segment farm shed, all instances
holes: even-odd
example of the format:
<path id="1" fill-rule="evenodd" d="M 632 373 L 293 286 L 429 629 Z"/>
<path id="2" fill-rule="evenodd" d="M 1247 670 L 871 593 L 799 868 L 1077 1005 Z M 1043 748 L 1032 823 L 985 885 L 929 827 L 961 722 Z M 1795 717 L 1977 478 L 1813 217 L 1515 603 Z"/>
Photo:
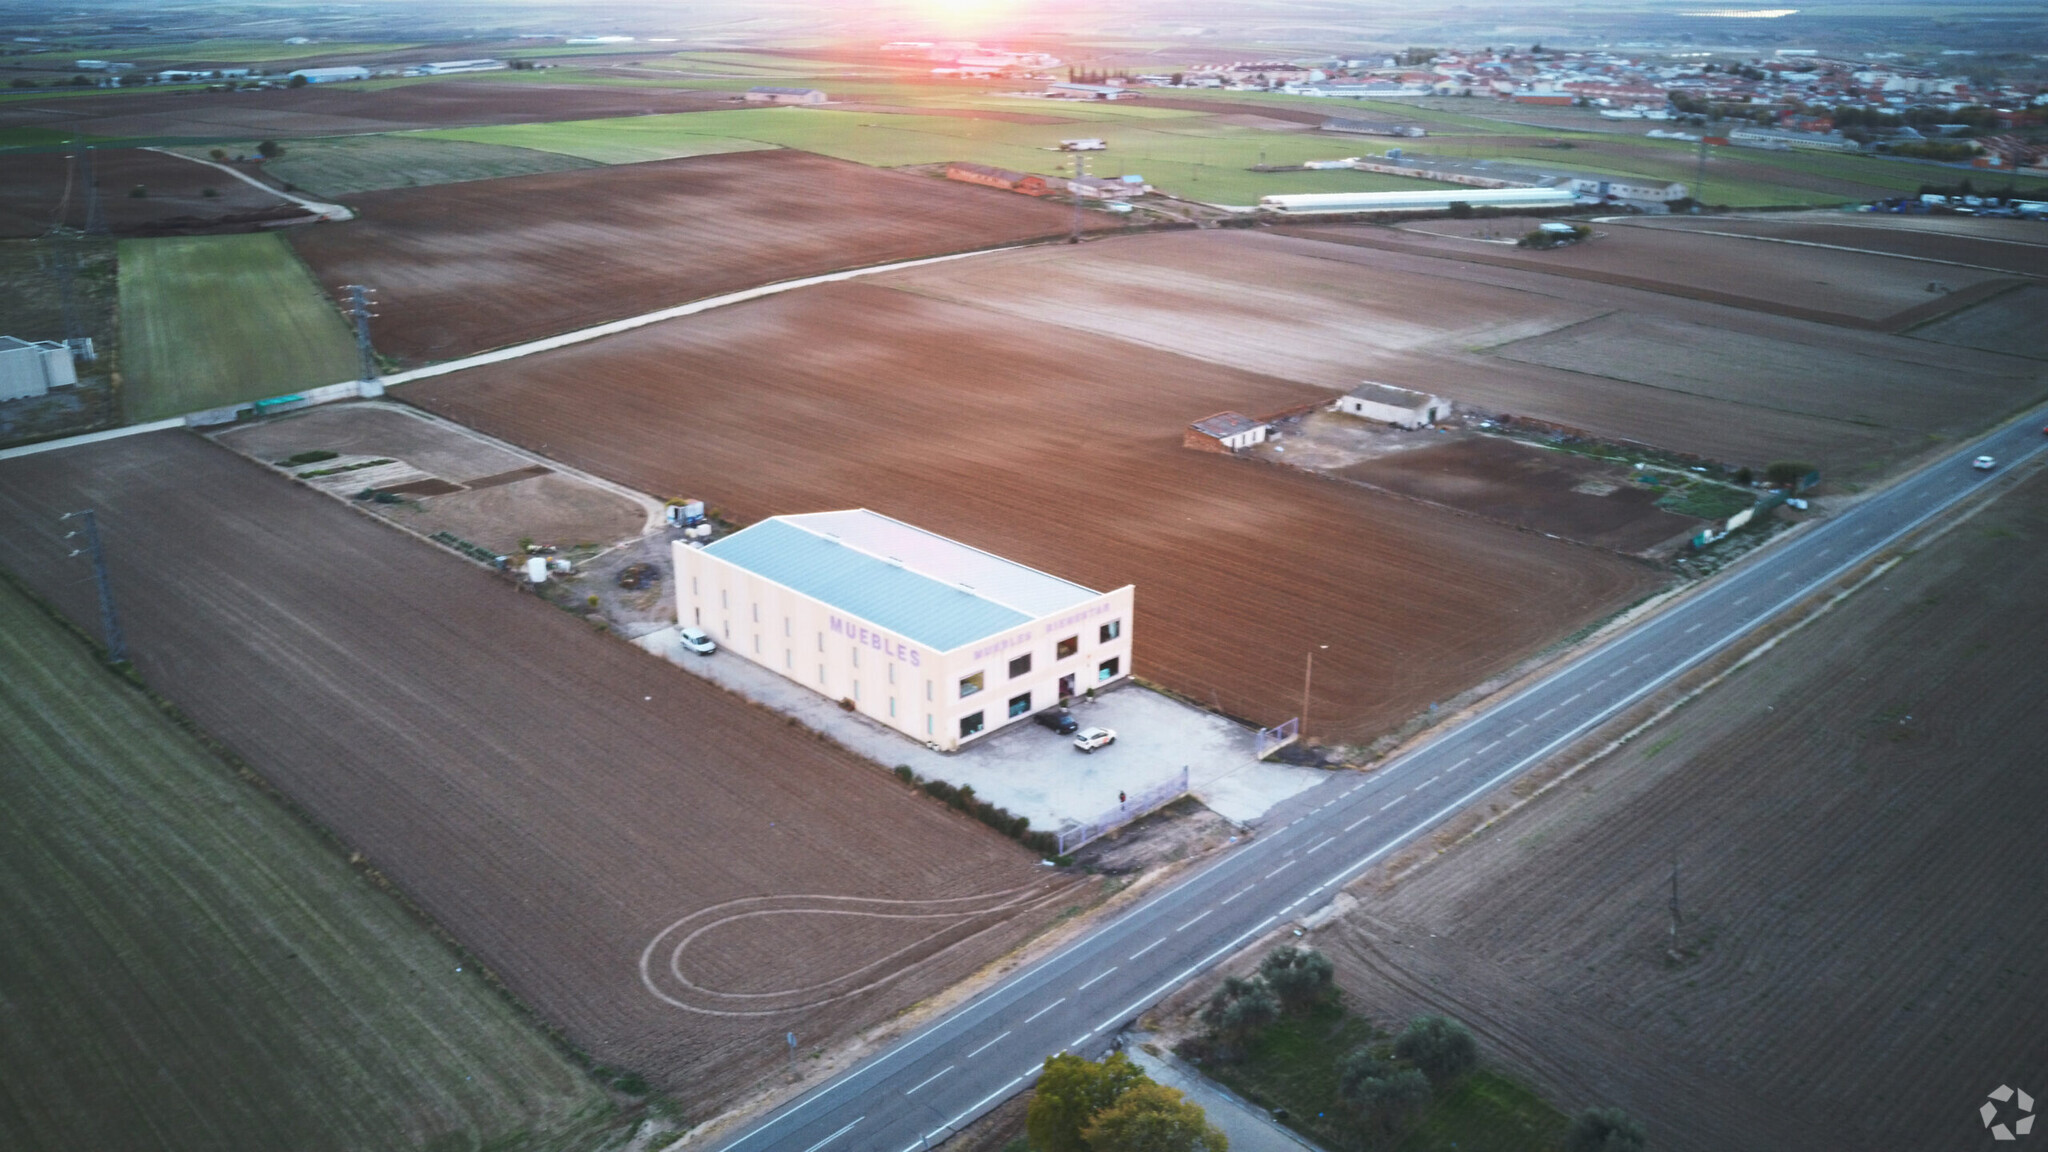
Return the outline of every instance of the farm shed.
<path id="1" fill-rule="evenodd" d="M 1204 451 L 1230 453 L 1265 441 L 1270 431 L 1269 425 L 1240 413 L 1226 411 L 1192 422 L 1184 434 L 1184 446 Z"/>
<path id="2" fill-rule="evenodd" d="M 962 162 L 954 162 L 948 165 L 945 175 L 948 179 L 977 184 L 1015 192 L 1026 178 L 1025 174 L 1017 171 L 986 165 Z"/>
<path id="3" fill-rule="evenodd" d="M 1451 410 L 1449 402 L 1440 397 L 1408 389 L 1368 381 L 1336 401 L 1337 410 L 1369 420 L 1411 429 L 1432 425 Z"/>
<path id="4" fill-rule="evenodd" d="M 805 105 L 826 103 L 829 97 L 823 90 L 808 88 L 758 86 L 748 90 L 744 96 L 745 102 L 753 103 L 792 104 Z"/>
<path id="5" fill-rule="evenodd" d="M 9 336 L 0 336 L 0 401 L 43 396 L 52 388 L 74 385 L 77 381 L 71 350 L 64 344 L 52 341 L 28 341 Z"/>
<path id="6" fill-rule="evenodd" d="M 745 657 L 918 741 L 948 751 L 1081 693 L 1130 676 L 1134 587 L 1101 593 L 865 509 L 776 516 L 700 548 L 679 541 L 674 547 L 679 619 L 709 631 L 730 654 Z"/>
<path id="7" fill-rule="evenodd" d="M 366 68 L 349 66 L 295 69 L 289 73 L 289 77 L 302 78 L 309 84 L 369 80 L 372 73 Z"/>
<path id="8" fill-rule="evenodd" d="M 1453 202 L 1464 202 L 1474 207 L 1483 206 L 1524 209 L 1574 206 L 1575 195 L 1568 189 L 1514 187 L 1504 188 L 1472 188 L 1424 189 L 1384 192 L 1267 195 L 1261 198 L 1259 208 L 1291 215 L 1401 211 L 1446 211 Z"/>
<path id="9" fill-rule="evenodd" d="M 1135 94 L 1121 87 L 1070 82 L 1055 82 L 1048 85 L 1045 95 L 1052 98 L 1094 100 L 1116 100 Z"/>

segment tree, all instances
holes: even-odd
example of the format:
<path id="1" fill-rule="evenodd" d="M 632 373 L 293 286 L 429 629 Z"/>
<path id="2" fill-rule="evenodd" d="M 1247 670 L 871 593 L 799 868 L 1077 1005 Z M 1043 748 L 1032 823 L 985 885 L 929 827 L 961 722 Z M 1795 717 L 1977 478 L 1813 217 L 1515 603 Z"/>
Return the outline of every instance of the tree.
<path id="1" fill-rule="evenodd" d="M 218 148 L 214 148 L 209 151 L 210 157 L 217 162 L 226 162 L 228 159 L 228 154 L 224 149 Z"/>
<path id="2" fill-rule="evenodd" d="M 24 89 L 37 87 L 37 83 L 34 79 L 23 77 L 15 77 L 10 82 L 10 86 L 14 88 Z"/>
<path id="3" fill-rule="evenodd" d="M 1241 1055 L 1244 1044 L 1279 1016 L 1280 1002 L 1269 985 L 1259 978 L 1246 979 L 1233 976 L 1227 978 L 1200 1013 L 1200 1020 L 1212 1030 L 1224 1055 Z"/>
<path id="4" fill-rule="evenodd" d="M 284 155 L 286 151 L 284 147 L 273 140 L 263 140 L 257 146 L 257 153 L 266 160 L 276 159 Z"/>
<path id="5" fill-rule="evenodd" d="M 1472 1070 L 1476 1066 L 1478 1057 L 1476 1041 L 1469 1030 L 1459 1021 L 1444 1016 L 1423 1016 L 1413 1020 L 1394 1044 L 1395 1054 L 1425 1074 L 1434 1085 L 1442 1086 Z"/>
<path id="6" fill-rule="evenodd" d="M 1647 1137 L 1640 1125 L 1619 1108 L 1588 1108 L 1575 1118 L 1566 1135 L 1563 1145 L 1564 1152 L 1642 1152 L 1647 1146 Z"/>
<path id="7" fill-rule="evenodd" d="M 1047 1059 L 1026 1119 L 1026 1130 L 1035 1152 L 1089 1152 L 1081 1131 L 1096 1115 L 1117 1102 L 1129 1089 L 1152 1081 L 1120 1050 L 1097 1064 L 1066 1052 Z"/>
<path id="8" fill-rule="evenodd" d="M 1778 461 L 1768 465 L 1765 470 L 1766 481 L 1773 487 L 1791 488 L 1808 475 L 1812 474 L 1816 469 L 1810 464 L 1796 461 Z"/>
<path id="9" fill-rule="evenodd" d="M 1415 1068 L 1401 1068 L 1381 1058 L 1369 1049 L 1360 1047 L 1347 1056 L 1340 1069 L 1339 1097 L 1365 1123 L 1384 1133 L 1391 1133 L 1419 1115 L 1429 1102 L 1431 1090 L 1428 1078 Z"/>
<path id="10" fill-rule="evenodd" d="M 1284 945 L 1274 949 L 1261 963 L 1260 976 L 1278 997 L 1283 1007 L 1289 1011 L 1300 1011 L 1321 1001 L 1332 987 L 1334 970 L 1332 962 L 1320 952 Z"/>
<path id="11" fill-rule="evenodd" d="M 1203 1108 L 1187 1101 L 1179 1090 L 1151 1082 L 1130 1087 L 1112 1106 L 1097 1114 L 1080 1135 L 1090 1152 L 1227 1152 L 1228 1140 L 1220 1130 L 1207 1122 Z"/>
<path id="12" fill-rule="evenodd" d="M 285 87 L 293 89 L 306 87 L 309 82 L 306 76 L 294 73 L 290 76 Z"/>

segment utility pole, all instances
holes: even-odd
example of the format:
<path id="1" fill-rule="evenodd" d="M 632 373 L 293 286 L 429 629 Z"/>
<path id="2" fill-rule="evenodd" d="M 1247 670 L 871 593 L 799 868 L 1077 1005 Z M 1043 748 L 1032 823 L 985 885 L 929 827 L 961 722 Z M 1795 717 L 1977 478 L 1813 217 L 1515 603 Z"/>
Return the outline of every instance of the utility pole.
<path id="1" fill-rule="evenodd" d="M 117 665 L 127 662 L 127 655 L 115 608 L 108 572 L 93 510 L 87 510 L 65 514 L 61 519 L 82 518 L 85 549 L 74 549 L 71 553 L 72 558 L 88 552 L 93 563 L 99 598 L 103 629 L 103 636 L 109 663 Z M 81 534 L 75 531 L 67 534 L 67 538 Z"/>
<path id="2" fill-rule="evenodd" d="M 1305 743 L 1307 739 L 1310 703 L 1310 688 L 1312 681 L 1313 659 L 1315 649 L 1310 649 L 1307 654 L 1305 669 L 1303 700 L 1299 727 L 1297 732 L 1298 738 Z M 1329 645 L 1318 645 L 1322 649 L 1327 649 Z"/>
<path id="3" fill-rule="evenodd" d="M 1709 146 L 1703 132 L 1698 149 L 1696 169 L 1696 177 L 1693 200 L 1703 208 L 1706 204 L 1705 193 L 1705 172 Z"/>
<path id="4" fill-rule="evenodd" d="M 375 289 L 361 285 L 344 285 L 342 290 L 348 294 L 348 313 L 354 324 L 359 355 L 359 379 L 369 384 L 379 380 L 380 374 L 370 337 L 369 320 L 376 314 L 371 311 Z"/>
<path id="5" fill-rule="evenodd" d="M 1086 176 L 1084 155 L 1077 153 L 1074 160 L 1075 180 L 1071 188 L 1073 203 L 1073 213 L 1072 232 L 1069 243 L 1079 243 L 1083 229 L 1082 212 L 1082 195 L 1080 181 Z"/>
<path id="6" fill-rule="evenodd" d="M 1668 955 L 1676 961 L 1679 957 L 1676 942 L 1678 929 L 1681 921 L 1679 890 L 1679 861 L 1675 855 L 1672 860 L 1671 893 L 1669 902 L 1670 922 Z"/>
<path id="7" fill-rule="evenodd" d="M 81 151 L 81 173 L 85 203 L 85 212 L 82 233 L 87 236 L 104 236 L 110 234 L 99 195 L 99 188 L 93 165 L 94 148 L 87 146 Z"/>

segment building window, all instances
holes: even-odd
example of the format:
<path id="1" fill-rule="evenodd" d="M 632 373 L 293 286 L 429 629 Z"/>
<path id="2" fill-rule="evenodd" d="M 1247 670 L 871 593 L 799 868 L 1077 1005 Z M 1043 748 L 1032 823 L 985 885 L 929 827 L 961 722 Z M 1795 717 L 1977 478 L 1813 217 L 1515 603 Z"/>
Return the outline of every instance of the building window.
<path id="1" fill-rule="evenodd" d="M 825 684 L 827 680 L 827 674 L 825 665 L 821 664 L 818 669 L 818 678 L 821 685 Z"/>
<path id="2" fill-rule="evenodd" d="M 984 726 L 984 716 L 982 712 L 976 712 L 960 719 L 960 736 L 964 738 L 974 735 L 982 731 Z"/>
<path id="3" fill-rule="evenodd" d="M 793 651 L 786 649 L 785 656 L 786 657 L 785 664 L 787 670 L 793 671 Z"/>
<path id="4" fill-rule="evenodd" d="M 1111 680 L 1118 675 L 1120 664 L 1119 658 L 1113 657 L 1099 664 L 1098 675 L 1098 682 Z"/>
<path id="5" fill-rule="evenodd" d="M 721 605 L 722 609 L 729 609 L 729 595 L 727 590 L 721 589 Z"/>
<path id="6" fill-rule="evenodd" d="M 927 736 L 934 735 L 935 723 L 935 719 L 931 714 L 927 714 Z"/>
<path id="7" fill-rule="evenodd" d="M 692 575 L 691 582 L 692 593 L 693 597 L 700 595 L 698 577 Z"/>
<path id="8" fill-rule="evenodd" d="M 762 644 L 760 636 L 756 635 L 753 638 L 754 646 L 754 650 L 757 655 L 762 653 Z"/>
<path id="9" fill-rule="evenodd" d="M 861 699 L 861 683 L 856 679 L 852 684 L 852 697 L 857 701 Z"/>
<path id="10" fill-rule="evenodd" d="M 1011 660 L 1009 664 L 1009 678 L 1014 678 L 1028 674 L 1031 670 L 1032 662 L 1032 655 L 1028 653 Z"/>
<path id="11" fill-rule="evenodd" d="M 977 672 L 969 676 L 962 678 L 959 682 L 959 696 L 963 698 L 976 694 L 983 690 L 984 684 L 984 672 Z"/>
<path id="12" fill-rule="evenodd" d="M 1073 636 L 1058 641 L 1055 653 L 1056 660 L 1068 658 L 1076 654 L 1078 650 L 1078 636 Z"/>
<path id="13" fill-rule="evenodd" d="M 1102 625 L 1099 631 L 1099 642 L 1106 643 L 1116 640 L 1120 637 L 1120 620 L 1113 620 Z"/>
<path id="14" fill-rule="evenodd" d="M 928 679 L 927 684 L 927 701 L 932 701 L 934 698 L 935 686 L 935 682 Z"/>
<path id="15" fill-rule="evenodd" d="M 897 715 L 896 701 L 896 697 L 892 696 L 889 699 L 889 716 L 893 718 Z"/>
<path id="16" fill-rule="evenodd" d="M 859 648 L 850 648 L 851 665 L 857 669 L 859 666 Z"/>
<path id="17" fill-rule="evenodd" d="M 825 647 L 824 632 L 817 633 L 818 652 L 823 653 L 826 649 Z"/>
<path id="18" fill-rule="evenodd" d="M 785 617 L 785 638 L 793 637 L 791 618 Z"/>
<path id="19" fill-rule="evenodd" d="M 753 603 L 752 608 L 753 622 L 758 624 L 760 621 L 759 603 Z"/>
<path id="20" fill-rule="evenodd" d="M 1031 694 L 1027 692 L 1009 699 L 1008 714 L 1011 719 L 1027 714 L 1031 708 Z"/>
<path id="21" fill-rule="evenodd" d="M 891 663 L 888 667 L 887 671 L 888 675 L 888 682 L 893 686 L 897 681 L 897 669 L 895 664 Z"/>

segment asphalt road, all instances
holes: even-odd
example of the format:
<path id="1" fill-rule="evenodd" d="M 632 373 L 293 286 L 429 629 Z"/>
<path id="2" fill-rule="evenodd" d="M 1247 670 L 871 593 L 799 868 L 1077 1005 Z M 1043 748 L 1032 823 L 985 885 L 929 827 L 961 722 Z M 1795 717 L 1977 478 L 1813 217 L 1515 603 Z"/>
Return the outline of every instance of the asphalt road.
<path id="1" fill-rule="evenodd" d="M 1371 775 L 1343 773 L 1274 809 L 1259 836 L 921 1031 L 763 1118 L 723 1146 L 729 1152 L 910 1152 L 935 1145 L 1029 1083 L 1047 1056 L 1064 1050 L 1092 1055 L 1151 1004 L 1274 926 L 1316 911 L 1363 870 L 1655 691 L 2017 464 L 2048 452 L 2040 412 L 1991 436 L 1747 560 L 1670 607 Z M 1995 454 L 2000 467 L 1989 475 L 1969 467 L 1979 453 Z"/>

